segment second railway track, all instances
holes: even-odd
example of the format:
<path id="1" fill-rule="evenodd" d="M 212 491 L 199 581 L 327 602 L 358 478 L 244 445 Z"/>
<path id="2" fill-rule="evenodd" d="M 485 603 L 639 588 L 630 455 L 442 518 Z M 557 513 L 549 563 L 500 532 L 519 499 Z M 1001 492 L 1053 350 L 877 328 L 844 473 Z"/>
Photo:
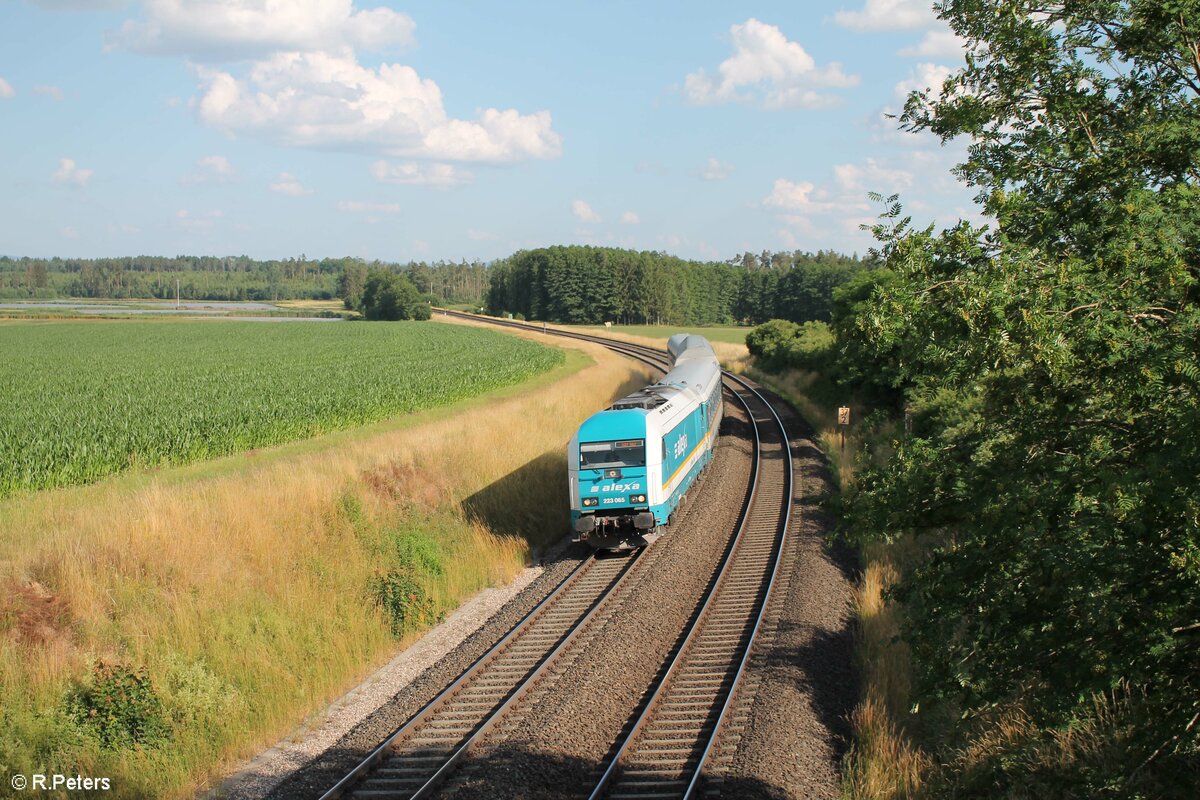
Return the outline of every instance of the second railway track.
<path id="1" fill-rule="evenodd" d="M 787 432 L 767 400 L 749 382 L 726 371 L 725 388 L 746 410 L 754 432 L 755 462 L 735 537 L 693 620 L 641 704 L 589 787 L 563 787 L 564 794 L 597 797 L 689 797 L 701 786 L 706 760 L 721 732 L 727 710 L 737 690 L 767 605 L 789 521 L 792 495 L 791 460 Z M 592 622 L 606 621 L 604 612 L 643 557 L 639 553 L 626 558 L 590 558 L 490 650 L 321 798 L 417 798 L 431 796 L 476 743 L 484 738 Z M 665 354 L 640 345 L 554 329 L 542 329 L 545 333 L 592 341 L 661 369 Z M 450 312 L 446 314 L 538 332 L 533 326 Z"/>

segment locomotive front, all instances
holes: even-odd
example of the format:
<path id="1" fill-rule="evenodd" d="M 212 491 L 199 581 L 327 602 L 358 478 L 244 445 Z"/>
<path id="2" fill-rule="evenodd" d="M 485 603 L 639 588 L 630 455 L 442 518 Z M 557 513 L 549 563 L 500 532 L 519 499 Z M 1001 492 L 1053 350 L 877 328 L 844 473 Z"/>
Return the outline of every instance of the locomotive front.
<path id="1" fill-rule="evenodd" d="M 650 512 L 650 484 L 648 473 L 655 465 L 648 463 L 647 454 L 657 454 L 661 445 L 658 440 L 648 441 L 646 414 L 639 409 L 601 411 L 585 421 L 571 441 L 568 448 L 572 527 L 577 538 L 603 550 L 645 546 L 642 534 L 656 526 L 654 515 Z"/>

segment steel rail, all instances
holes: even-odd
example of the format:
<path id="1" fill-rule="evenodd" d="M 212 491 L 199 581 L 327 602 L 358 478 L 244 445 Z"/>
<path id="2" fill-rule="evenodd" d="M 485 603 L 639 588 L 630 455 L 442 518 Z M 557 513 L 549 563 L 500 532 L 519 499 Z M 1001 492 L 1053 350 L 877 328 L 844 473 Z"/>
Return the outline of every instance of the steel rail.
<path id="1" fill-rule="evenodd" d="M 537 620 L 552 610 L 552 606 L 569 588 L 578 584 L 596 562 L 595 558 L 588 558 L 572 571 L 552 592 L 525 615 L 497 642 L 462 672 L 455 681 L 439 693 L 377 747 L 352 770 L 321 796 L 321 800 L 331 800 L 355 793 L 354 787 L 389 757 L 389 752 L 395 745 L 427 724 L 467 684 L 484 673 L 486 667 Z M 435 773 L 414 793 L 407 796 L 414 799 L 427 796 L 449 773 L 475 742 L 494 725 L 541 676 L 575 636 L 615 594 L 640 554 L 640 550 L 624 561 L 624 567 L 611 580 L 606 591 L 592 601 L 587 612 L 565 631 L 553 650 L 546 654 L 528 674 L 517 683 L 502 704 L 486 715 L 465 740 L 455 747 Z M 665 369 L 666 355 L 660 352 L 648 354 L 632 351 L 624 353 L 658 369 Z"/>
<path id="2" fill-rule="evenodd" d="M 671 662 L 591 793 L 589 800 L 597 800 L 603 796 L 633 750 L 634 745 L 648 728 L 678 673 L 685 669 L 694 644 L 705 631 L 705 624 L 715 616 L 716 603 L 726 585 L 736 558 L 751 544 L 745 534 L 752 521 L 752 513 L 747 513 L 741 521 L 735 543 L 718 576 L 707 592 L 702 605 L 683 641 L 677 648 Z M 666 779 L 658 783 L 676 784 L 687 780 L 686 796 L 693 791 L 703 766 L 720 729 L 729 700 L 741 675 L 742 659 L 733 681 L 723 695 L 721 688 L 722 678 L 712 691 L 713 697 L 708 706 L 721 701 L 721 708 L 706 741 L 704 737 L 704 724 L 711 716 L 711 711 L 705 712 L 705 699 L 689 701 L 688 705 L 701 707 L 690 714 L 699 720 L 697 735 L 690 748 L 685 740 L 678 740 L 673 759 L 681 759 L 680 769 L 687 771 L 687 763 L 696 744 L 703 743 L 701 758 L 692 769 L 691 779 Z M 759 495 L 762 456 L 760 431 L 752 409 L 746 404 L 752 421 L 758 458 L 755 462 L 755 497 Z M 765 597 L 774 581 L 783 540 L 779 533 L 783 526 L 775 525 L 775 546 L 770 557 L 772 567 Z M 766 605 L 764 598 L 750 637 L 742 638 L 733 648 L 735 653 L 743 647 L 749 653 Z M 786 486 L 787 512 L 790 516 L 791 494 L 790 446 L 785 434 L 780 444 L 787 452 Z M 731 380 L 752 392 L 773 414 L 773 409 L 747 382 L 736 376 L 727 375 Z M 642 787 L 648 796 L 654 787 Z M 671 790 L 663 790 L 663 796 L 671 796 Z M 727 668 L 718 674 L 728 673 Z M 753 499 L 747 506 L 753 507 Z"/>
<path id="3" fill-rule="evenodd" d="M 787 429 L 775 408 L 758 390 L 739 376 L 733 379 L 756 395 L 771 413 L 782 434 L 785 453 L 786 479 L 784 494 L 786 500 L 784 517 L 778 548 L 774 556 L 770 578 L 750 635 L 728 692 L 717 716 L 713 732 L 700 756 L 691 780 L 684 794 L 684 800 L 692 797 L 698 786 L 705 765 L 714 745 L 718 740 L 730 706 L 737 693 L 753 652 L 755 643 L 771 602 L 777 579 L 783 551 L 790 528 L 794 493 L 794 467 L 791 451 L 791 441 L 787 434 Z"/>
<path id="4" fill-rule="evenodd" d="M 578 566 L 553 592 L 520 620 L 511 630 L 452 683 L 379 746 L 368 757 L 323 796 L 321 800 L 342 797 L 387 757 L 390 748 L 429 721 L 463 686 L 483 673 L 490 660 L 525 630 L 581 575 L 591 559 Z M 478 740 L 531 688 L 595 615 L 611 599 L 632 570 L 632 558 L 610 582 L 608 590 L 592 602 L 590 609 L 563 634 L 552 651 L 541 658 L 536 667 L 516 683 L 499 707 L 495 707 L 450 754 L 432 776 L 413 793 L 407 789 L 397 795 L 415 799 L 429 796 Z M 650 713 L 708 615 L 713 599 L 724 582 L 749 522 L 758 487 L 762 454 L 758 422 L 748 400 L 736 391 L 730 392 L 746 410 L 754 433 L 754 453 L 751 484 L 742 507 L 737 533 L 725 553 L 720 572 L 705 594 L 702 607 L 650 699 L 592 796 L 599 796 L 627 748 L 635 740 L 639 725 Z M 692 794 L 741 679 L 766 609 L 778 570 L 783 539 L 781 534 L 772 559 L 770 580 L 759 607 L 750 637 L 746 639 L 742 656 L 684 796 Z M 596 343 L 662 370 L 665 352 L 643 345 L 563 330 L 436 309 L 446 315 L 534 332 L 539 332 Z M 745 380 L 722 369 L 724 377 L 752 393 L 772 414 L 782 433 L 781 446 L 786 455 L 787 475 L 785 520 L 791 517 L 791 468 L 790 443 L 777 413 L 760 393 Z M 366 787 L 356 787 L 352 794 L 364 796 L 392 796 L 391 791 L 361 791 Z"/>
<path id="5" fill-rule="evenodd" d="M 456 680 L 431 700 L 374 750 L 355 768 L 321 796 L 320 800 L 334 800 L 343 796 L 346 791 L 385 757 L 390 746 L 404 736 L 423 721 L 471 679 L 488 660 L 497 654 L 520 634 L 531 620 L 548 608 L 563 592 L 576 583 L 592 564 L 592 558 L 584 560 L 548 595 L 524 616 L 497 642 L 463 671 Z"/>
<path id="6" fill-rule="evenodd" d="M 730 664 L 733 672 L 728 689 L 722 693 L 718 686 L 714 699 L 721 704 L 714 718 L 710 713 L 704 718 L 711 719 L 711 733 L 703 739 L 703 725 L 698 740 L 704 743 L 682 794 L 684 798 L 691 798 L 698 787 L 713 746 L 717 742 L 754 650 L 754 646 L 770 605 L 791 521 L 794 478 L 790 439 L 778 412 L 756 387 L 741 377 L 723 370 L 725 377 L 751 394 L 770 415 L 779 434 L 784 468 L 784 484 L 782 488 L 782 518 L 775 527 L 774 545 L 769 560 L 769 573 L 766 577 L 765 589 L 756 599 L 757 610 L 752 616 L 753 624 L 748 635 L 743 637 L 733 649 L 736 665 Z M 618 751 L 609 764 L 589 799 L 594 800 L 602 796 L 626 755 L 657 709 L 665 691 L 706 620 L 710 619 L 711 604 L 726 580 L 734 551 L 739 547 L 751 515 L 744 513 L 737 535 L 717 578 L 704 598 L 704 604 L 671 662 Z M 624 342 L 614 347 L 617 341 L 597 336 L 543 327 L 542 332 L 595 342 L 630 355 L 651 349 L 645 346 Z M 757 420 L 747 401 L 735 392 L 749 414 L 755 437 L 754 483 L 744 509 L 749 511 L 757 488 L 761 441 Z M 536 327 L 519 323 L 508 323 L 513 327 L 536 331 Z"/>

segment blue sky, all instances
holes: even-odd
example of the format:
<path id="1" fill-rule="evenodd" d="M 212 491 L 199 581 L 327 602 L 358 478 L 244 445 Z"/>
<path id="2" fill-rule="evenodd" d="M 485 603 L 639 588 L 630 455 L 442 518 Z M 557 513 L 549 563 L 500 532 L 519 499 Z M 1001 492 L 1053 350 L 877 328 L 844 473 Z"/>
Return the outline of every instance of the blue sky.
<path id="1" fill-rule="evenodd" d="M 247 255 L 259 258 L 353 256 L 388 260 L 496 258 L 521 248 L 571 242 L 669 251 L 688 258 L 727 259 L 745 250 L 832 249 L 863 252 L 871 241 L 857 226 L 875 216 L 866 191 L 899 192 L 915 219 L 945 225 L 975 213 L 970 192 L 948 174 L 962 152 L 927 135 L 902 134 L 882 114 L 899 109 L 906 89 L 936 84 L 961 61 L 960 43 L 934 17 L 927 2 L 868 0 L 820 3 L 632 3 L 378 3 L 367 0 L 0 0 L 0 254 L 16 256 Z"/>

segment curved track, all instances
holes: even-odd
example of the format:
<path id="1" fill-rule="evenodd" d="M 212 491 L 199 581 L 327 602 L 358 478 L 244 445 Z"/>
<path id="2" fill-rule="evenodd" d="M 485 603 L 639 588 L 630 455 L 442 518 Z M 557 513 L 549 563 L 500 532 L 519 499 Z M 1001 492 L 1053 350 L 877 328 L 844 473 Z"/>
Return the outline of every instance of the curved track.
<path id="1" fill-rule="evenodd" d="M 770 596 L 790 518 L 792 469 L 788 437 L 778 416 L 752 383 L 725 371 L 725 385 L 748 413 L 754 433 L 755 463 L 735 538 L 691 625 L 618 746 L 614 750 L 590 797 L 689 797 L 699 787 L 705 764 L 737 689 Z M 584 562 L 499 642 L 321 798 L 418 798 L 430 796 L 473 746 L 488 733 L 588 627 L 601 620 L 636 571 L 644 550 L 625 558 L 594 557 Z M 661 370 L 669 369 L 665 353 L 645 346 L 567 331 L 447 311 L 450 316 L 595 342 Z"/>

